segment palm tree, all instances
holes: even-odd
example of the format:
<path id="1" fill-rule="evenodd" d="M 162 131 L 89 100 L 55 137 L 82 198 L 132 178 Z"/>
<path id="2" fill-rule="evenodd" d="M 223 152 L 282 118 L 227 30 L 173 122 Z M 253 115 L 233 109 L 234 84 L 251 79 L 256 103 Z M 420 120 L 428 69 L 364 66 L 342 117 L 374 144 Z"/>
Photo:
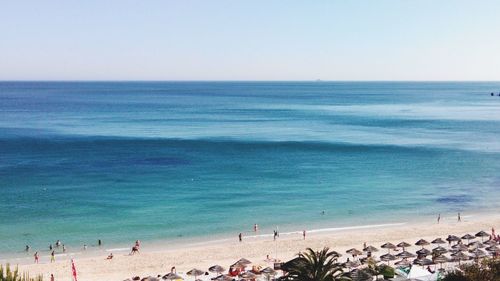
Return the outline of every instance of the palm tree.
<path id="1" fill-rule="evenodd" d="M 326 246 L 323 250 L 315 251 L 310 248 L 306 249 L 306 253 L 299 253 L 297 258 L 286 263 L 281 268 L 288 272 L 284 279 L 291 281 L 330 281 L 351 280 L 344 272 L 341 266 L 336 260 L 338 257 L 337 253 L 329 250 Z"/>

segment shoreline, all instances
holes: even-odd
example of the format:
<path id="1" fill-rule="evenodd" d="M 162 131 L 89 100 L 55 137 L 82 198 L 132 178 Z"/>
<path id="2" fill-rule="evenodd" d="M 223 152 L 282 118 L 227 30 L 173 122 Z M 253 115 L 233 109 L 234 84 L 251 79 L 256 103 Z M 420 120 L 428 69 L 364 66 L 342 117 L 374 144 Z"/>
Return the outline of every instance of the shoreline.
<path id="1" fill-rule="evenodd" d="M 217 264 L 227 267 L 243 256 L 257 264 L 267 266 L 265 259 L 266 255 L 285 261 L 291 259 L 294 255 L 308 247 L 318 249 L 326 246 L 343 253 L 346 249 L 354 247 L 360 249 L 364 241 L 377 247 L 388 241 L 398 243 L 404 240 L 412 244 L 420 238 L 433 239 L 439 236 L 444 239 L 446 235 L 451 234 L 461 235 L 482 230 L 489 232 L 491 227 L 500 228 L 500 214 L 476 214 L 462 217 L 463 221 L 459 223 L 447 217 L 443 218 L 440 224 L 427 221 L 400 223 L 400 224 L 348 227 L 323 230 L 314 230 L 307 231 L 307 238 L 303 241 L 301 232 L 282 233 L 276 242 L 268 235 L 248 237 L 240 243 L 237 239 L 208 241 L 161 248 L 154 244 L 148 245 L 144 241 L 139 255 L 130 256 L 125 252 L 114 252 L 115 258 L 110 261 L 104 259 L 109 252 L 99 252 L 92 256 L 84 257 L 74 257 L 81 280 L 123 280 L 136 275 L 143 276 L 162 274 L 169 272 L 171 266 L 177 266 L 179 274 L 185 272 L 195 267 L 206 270 L 210 266 Z M 32 274 L 43 274 L 48 277 L 53 272 L 58 280 L 67 278 L 70 274 L 68 258 L 51 264 L 47 263 L 48 259 L 42 258 L 42 264 L 26 264 L 18 263 L 21 271 L 27 270 Z"/>

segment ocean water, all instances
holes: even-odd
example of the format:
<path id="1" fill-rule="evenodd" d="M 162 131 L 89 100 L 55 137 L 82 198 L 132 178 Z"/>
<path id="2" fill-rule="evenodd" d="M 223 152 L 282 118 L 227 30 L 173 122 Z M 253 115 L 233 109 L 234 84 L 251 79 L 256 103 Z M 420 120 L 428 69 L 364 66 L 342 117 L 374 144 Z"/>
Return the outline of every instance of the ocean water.
<path id="1" fill-rule="evenodd" d="M 500 96 L 490 97 L 490 91 L 500 92 L 500 82 L 460 83 L 386 82 L 0 82 L 0 242 L 0 255 L 20 254 L 27 243 L 35 249 L 45 249 L 58 238 L 72 249 L 94 244 L 101 238 L 109 246 L 128 246 L 138 238 L 144 242 L 173 244 L 192 239 L 236 238 L 239 232 L 250 235 L 254 222 L 266 233 L 278 226 L 281 231 L 404 222 L 410 219 L 471 213 L 479 211 L 498 212 L 500 205 Z"/>

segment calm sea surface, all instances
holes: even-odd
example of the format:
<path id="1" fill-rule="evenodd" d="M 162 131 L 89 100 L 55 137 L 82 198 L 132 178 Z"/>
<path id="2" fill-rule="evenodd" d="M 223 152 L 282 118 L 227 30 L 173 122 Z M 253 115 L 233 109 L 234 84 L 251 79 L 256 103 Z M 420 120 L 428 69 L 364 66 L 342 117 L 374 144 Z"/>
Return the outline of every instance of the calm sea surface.
<path id="1" fill-rule="evenodd" d="M 137 239 L 170 243 L 196 238 L 235 237 L 240 232 L 250 231 L 255 222 L 267 233 L 277 226 L 282 230 L 292 230 L 401 222 L 417 217 L 442 215 L 453 216 L 458 212 L 496 211 L 500 210 L 500 96 L 490 97 L 490 91 L 500 92 L 500 83 L 282 82 L 42 82 L 0 82 L 0 253 L 20 253 L 27 243 L 35 249 L 45 249 L 58 238 L 75 250 L 84 244 L 93 245 L 99 238 L 111 245 L 129 245 Z"/>

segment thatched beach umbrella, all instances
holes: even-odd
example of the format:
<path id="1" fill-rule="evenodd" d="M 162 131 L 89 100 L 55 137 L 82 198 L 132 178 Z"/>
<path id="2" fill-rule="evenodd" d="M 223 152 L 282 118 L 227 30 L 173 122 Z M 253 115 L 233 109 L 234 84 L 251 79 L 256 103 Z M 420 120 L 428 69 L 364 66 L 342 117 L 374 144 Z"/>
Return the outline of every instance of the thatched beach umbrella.
<path id="1" fill-rule="evenodd" d="M 453 235 L 448 235 L 448 238 L 447 236 L 446 241 L 451 242 L 449 243 L 454 242 L 458 242 L 462 240 L 457 236 Z"/>
<path id="2" fill-rule="evenodd" d="M 348 268 L 350 270 L 351 268 L 355 268 L 360 266 L 362 264 L 358 261 L 349 261 L 344 264 L 344 266 Z"/>
<path id="3" fill-rule="evenodd" d="M 452 249 L 459 251 L 468 251 L 468 247 L 466 245 L 462 244 L 458 243 L 460 244 L 457 244 L 453 246 L 452 245 Z"/>
<path id="4" fill-rule="evenodd" d="M 237 263 L 247 265 L 251 264 L 252 262 L 247 259 L 243 258 L 242 258 L 238 260 Z"/>
<path id="5" fill-rule="evenodd" d="M 498 243 L 494 240 L 488 240 L 484 242 L 483 241 L 483 245 L 492 246 L 498 245 Z"/>
<path id="6" fill-rule="evenodd" d="M 271 279 L 271 276 L 274 276 L 278 273 L 275 270 L 270 267 L 268 267 L 264 268 L 264 269 L 260 271 L 260 273 L 266 276 L 268 281 Z"/>
<path id="7" fill-rule="evenodd" d="M 438 247 L 440 244 L 444 244 L 447 242 L 445 241 L 444 240 L 440 238 L 437 238 L 432 241 L 430 242 L 433 244 L 438 244 Z"/>
<path id="8" fill-rule="evenodd" d="M 167 274 L 162 277 L 162 279 L 167 280 L 183 280 L 183 278 L 175 273 L 171 272 Z"/>
<path id="9" fill-rule="evenodd" d="M 382 261 L 386 261 L 389 265 L 389 262 L 398 259 L 393 255 L 389 254 L 385 254 L 381 256 L 380 255 L 380 260 Z"/>
<path id="10" fill-rule="evenodd" d="M 430 245 L 430 243 L 424 239 L 422 239 L 418 240 L 415 244 L 415 245 L 420 246 L 422 246 L 423 249 L 425 247 L 423 246 Z"/>
<path id="11" fill-rule="evenodd" d="M 437 257 L 434 260 L 435 263 L 439 263 L 440 264 L 440 268 L 442 268 L 442 264 L 448 262 L 449 260 L 448 258 L 442 255 Z"/>
<path id="12" fill-rule="evenodd" d="M 346 251 L 346 253 L 347 253 L 353 256 L 353 257 L 358 256 L 363 254 L 363 252 L 354 248 L 352 248 Z"/>
<path id="13" fill-rule="evenodd" d="M 465 234 L 465 235 L 460 238 L 468 241 L 466 242 L 469 243 L 470 243 L 470 240 L 472 240 L 476 238 L 476 237 L 470 234 Z"/>
<path id="14" fill-rule="evenodd" d="M 406 259 L 403 259 L 403 260 L 396 262 L 395 261 L 395 265 L 400 266 L 407 266 L 411 264 L 411 262 Z"/>
<path id="15" fill-rule="evenodd" d="M 211 280 L 218 281 L 231 281 L 235 278 L 234 277 L 227 275 L 219 275 L 219 276 L 212 278 L 211 279 Z"/>
<path id="16" fill-rule="evenodd" d="M 201 275 L 205 274 L 205 271 L 194 268 L 194 269 L 191 270 L 186 273 L 186 274 L 190 276 L 194 276 L 196 281 L 197 277 L 197 276 L 201 276 Z"/>
<path id="17" fill-rule="evenodd" d="M 217 273 L 219 275 L 226 270 L 221 266 L 219 265 L 213 265 L 215 266 L 211 266 L 208 270 L 213 273 Z"/>
<path id="18" fill-rule="evenodd" d="M 439 246 L 435 248 L 431 251 L 434 253 L 436 253 L 440 255 L 445 253 L 449 251 L 446 248 Z"/>
<path id="19" fill-rule="evenodd" d="M 404 259 L 408 258 L 412 258 L 416 257 L 416 255 L 407 251 L 403 251 L 403 252 L 397 254 L 396 257 L 400 258 L 404 258 Z"/>
<path id="20" fill-rule="evenodd" d="M 425 266 L 434 264 L 432 260 L 425 258 L 421 258 L 423 259 L 415 259 L 413 263 L 418 265 Z"/>
<path id="21" fill-rule="evenodd" d="M 481 237 L 482 242 L 484 241 L 484 237 L 489 237 L 490 235 L 484 231 L 481 231 L 475 234 L 476 237 Z"/>
<path id="22" fill-rule="evenodd" d="M 363 249 L 364 252 L 376 252 L 379 250 L 373 246 L 370 245 Z"/>
<path id="23" fill-rule="evenodd" d="M 397 243 L 397 247 L 403 248 L 404 251 L 405 249 L 405 248 L 409 247 L 412 245 L 408 243 L 403 241 L 404 242 L 400 242 L 398 245 Z"/>
<path id="24" fill-rule="evenodd" d="M 391 249 L 396 249 L 397 247 L 397 246 L 389 242 L 386 243 L 380 246 L 381 248 L 388 249 L 388 252 L 389 254 Z"/>
<path id="25" fill-rule="evenodd" d="M 478 241 L 474 241 L 467 245 L 469 248 L 470 249 L 484 248 L 485 247 L 482 243 Z"/>
<path id="26" fill-rule="evenodd" d="M 423 248 L 421 249 L 417 251 L 416 250 L 417 255 L 422 256 L 426 256 L 431 254 L 431 251 L 427 249 Z"/>
<path id="27" fill-rule="evenodd" d="M 455 260 L 459 262 L 460 265 L 460 261 L 462 261 L 469 260 L 470 258 L 469 256 L 460 251 L 451 255 L 454 259 Z"/>
<path id="28" fill-rule="evenodd" d="M 238 276 L 241 278 L 246 280 L 255 279 L 256 279 L 257 275 L 251 272 L 247 271 L 243 272 Z"/>
<path id="29" fill-rule="evenodd" d="M 476 248 L 478 249 L 476 249 L 472 251 L 471 252 L 476 259 L 477 257 L 477 259 L 486 257 L 487 255 L 483 250 Z"/>

